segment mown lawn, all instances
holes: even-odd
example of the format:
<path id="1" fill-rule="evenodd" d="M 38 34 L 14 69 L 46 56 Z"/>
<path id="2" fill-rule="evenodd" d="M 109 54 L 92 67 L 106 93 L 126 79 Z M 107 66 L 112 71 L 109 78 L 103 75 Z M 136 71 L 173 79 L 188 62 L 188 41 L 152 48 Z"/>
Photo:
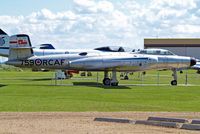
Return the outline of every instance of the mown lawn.
<path id="1" fill-rule="evenodd" d="M 55 82 L 53 79 L 53 72 L 34 72 L 26 71 L 22 72 L 4 71 L 0 71 L 0 111 L 54 111 L 106 111 L 200 111 L 200 96 L 199 75 L 195 74 L 194 71 L 188 71 L 187 81 L 189 86 L 171 86 L 169 83 L 171 79 L 171 72 L 166 72 L 162 71 L 158 73 L 153 71 L 149 72 L 144 76 L 140 77 L 138 73 L 130 76 L 130 80 L 126 81 L 124 80 L 120 80 L 121 87 L 106 87 L 101 85 L 102 75 L 103 74 L 99 73 L 99 83 L 96 83 L 97 79 L 96 77 L 97 73 L 93 73 L 93 77 L 81 77 L 77 75 L 70 80 L 56 81 L 63 85 L 55 86 Z M 179 74 L 179 78 L 180 84 L 185 84 L 185 78 L 186 72 Z M 148 83 L 155 84 L 154 86 L 144 85 Z M 127 86 L 122 84 L 134 84 L 131 86 Z"/>

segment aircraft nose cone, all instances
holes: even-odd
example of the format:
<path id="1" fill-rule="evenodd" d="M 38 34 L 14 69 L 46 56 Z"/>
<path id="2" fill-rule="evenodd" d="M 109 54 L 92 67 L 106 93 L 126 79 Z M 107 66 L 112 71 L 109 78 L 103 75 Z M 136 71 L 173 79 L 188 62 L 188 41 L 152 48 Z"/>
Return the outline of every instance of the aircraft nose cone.
<path id="1" fill-rule="evenodd" d="M 196 59 L 195 58 L 191 58 L 190 62 L 190 66 L 192 66 L 196 64 Z"/>

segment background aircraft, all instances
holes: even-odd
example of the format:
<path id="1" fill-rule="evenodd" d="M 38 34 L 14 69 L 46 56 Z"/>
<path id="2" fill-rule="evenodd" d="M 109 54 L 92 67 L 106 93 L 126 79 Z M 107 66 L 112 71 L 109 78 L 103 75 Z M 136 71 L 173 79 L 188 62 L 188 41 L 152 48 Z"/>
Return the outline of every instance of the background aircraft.
<path id="1" fill-rule="evenodd" d="M 9 43 L 9 38 L 8 34 L 4 32 L 4 31 L 0 29 L 0 56 L 8 57 L 9 51 L 9 45 L 8 47 Z"/>
<path id="2" fill-rule="evenodd" d="M 192 58 L 188 57 L 172 55 L 168 56 L 164 55 L 165 56 L 159 55 L 142 55 L 131 53 L 124 52 L 124 53 L 117 52 L 105 53 L 93 53 L 83 52 L 76 54 L 62 54 L 42 56 L 36 56 L 34 55 L 30 40 L 28 35 L 21 34 L 19 35 L 15 35 L 10 37 L 10 42 L 11 42 L 9 50 L 9 56 L 8 60 L 6 64 L 12 65 L 20 67 L 38 68 L 57 69 L 66 69 L 82 71 L 103 71 L 104 75 L 103 84 L 106 85 L 118 86 L 118 81 L 116 76 L 116 72 L 125 72 L 140 71 L 151 70 L 156 69 L 154 70 L 168 69 L 172 70 L 174 74 L 174 80 L 170 81 L 172 85 L 177 85 L 177 77 L 176 70 L 180 68 L 190 67 L 196 64 L 196 60 Z M 112 71 L 112 76 L 110 79 L 108 76 L 108 71 Z"/>

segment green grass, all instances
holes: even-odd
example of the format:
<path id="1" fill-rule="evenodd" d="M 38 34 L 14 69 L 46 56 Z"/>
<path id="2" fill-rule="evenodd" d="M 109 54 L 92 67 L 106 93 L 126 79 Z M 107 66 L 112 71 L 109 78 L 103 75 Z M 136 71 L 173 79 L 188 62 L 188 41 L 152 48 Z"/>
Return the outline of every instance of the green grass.
<path id="1" fill-rule="evenodd" d="M 160 78 L 159 87 L 157 80 L 158 73 L 154 71 L 147 72 L 147 74 L 141 78 L 138 73 L 130 76 L 130 80 L 126 81 L 124 80 L 120 80 L 120 84 L 137 84 L 132 86 L 106 87 L 96 82 L 96 73 L 93 73 L 94 77 L 87 77 L 83 79 L 77 74 L 73 79 L 67 80 L 63 80 L 61 86 L 55 86 L 53 85 L 55 81 L 50 79 L 53 77 L 53 72 L 36 72 L 24 71 L 26 72 L 0 71 L 0 111 L 73 111 L 79 112 L 80 111 L 200 111 L 200 86 L 198 85 L 200 80 L 199 75 L 195 74 L 194 71 L 188 71 L 188 83 L 197 85 L 195 86 L 179 86 L 175 87 L 168 84 L 171 79 L 171 72 L 165 71 L 159 72 Z M 184 84 L 185 82 L 185 71 L 184 74 L 179 74 L 179 83 Z M 101 82 L 103 74 L 99 73 L 99 82 Z M 155 84 L 155 86 L 146 86 L 146 83 Z M 72 84 L 76 84 L 76 86 L 71 86 Z"/>

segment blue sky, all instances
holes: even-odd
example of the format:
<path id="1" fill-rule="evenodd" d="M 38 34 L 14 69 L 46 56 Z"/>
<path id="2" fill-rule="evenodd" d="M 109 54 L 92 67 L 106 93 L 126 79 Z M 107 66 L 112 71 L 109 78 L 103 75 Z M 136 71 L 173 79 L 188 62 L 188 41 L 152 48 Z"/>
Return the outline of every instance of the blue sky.
<path id="1" fill-rule="evenodd" d="M 0 9 L 0 28 L 1 28 L 11 35 L 19 33 L 25 33 L 29 35 L 34 46 L 44 43 L 52 43 L 57 48 L 92 48 L 100 46 L 113 45 L 119 45 L 134 48 L 143 48 L 143 38 L 153 38 L 157 37 L 166 38 L 195 38 L 200 36 L 200 0 L 58 0 L 60 1 L 54 0 L 7 0 L 1 2 Z"/>
<path id="2" fill-rule="evenodd" d="M 27 15 L 33 12 L 36 12 L 44 8 L 46 8 L 52 11 L 56 12 L 65 10 L 70 9 L 72 5 L 72 1 L 70 0 L 59 0 L 59 3 L 58 0 L 15 0 L 6 0 L 2 2 L 0 7 L 0 15 Z"/>

